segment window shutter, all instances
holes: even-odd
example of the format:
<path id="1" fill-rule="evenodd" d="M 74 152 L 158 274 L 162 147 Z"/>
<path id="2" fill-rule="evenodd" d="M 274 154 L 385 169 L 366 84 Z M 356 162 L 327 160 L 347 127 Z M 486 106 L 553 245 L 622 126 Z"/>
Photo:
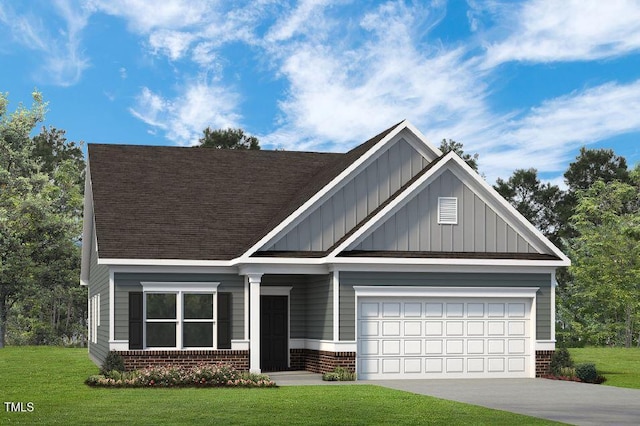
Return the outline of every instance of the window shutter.
<path id="1" fill-rule="evenodd" d="M 218 298 L 217 317 L 217 349 L 231 349 L 231 316 L 232 312 L 231 305 L 231 293 L 218 293 L 217 298 Z"/>
<path id="2" fill-rule="evenodd" d="M 438 197 L 438 224 L 457 224 L 458 208 L 457 197 Z"/>
<path id="3" fill-rule="evenodd" d="M 129 350 L 143 349 L 143 292 L 129 292 Z"/>

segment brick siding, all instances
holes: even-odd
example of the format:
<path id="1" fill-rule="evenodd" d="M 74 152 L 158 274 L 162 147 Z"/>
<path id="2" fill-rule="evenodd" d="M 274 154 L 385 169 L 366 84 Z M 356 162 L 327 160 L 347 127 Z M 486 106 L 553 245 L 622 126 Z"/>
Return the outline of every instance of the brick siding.
<path id="1" fill-rule="evenodd" d="M 551 359 L 555 351 L 553 350 L 536 350 L 536 377 L 542 377 L 546 376 L 550 374 L 550 365 Z"/>
<path id="2" fill-rule="evenodd" d="M 126 371 L 145 368 L 152 366 L 166 365 L 185 366 L 189 367 L 204 363 L 208 364 L 222 362 L 233 365 L 237 370 L 246 371 L 249 369 L 249 350 L 189 350 L 179 351 L 157 350 L 146 351 L 140 350 L 133 350 L 129 351 L 117 351 L 123 358 Z"/>
<path id="3" fill-rule="evenodd" d="M 332 372 L 336 367 L 343 367 L 355 373 L 356 356 L 356 352 L 334 352 L 305 349 L 290 349 L 290 366 L 292 370 L 304 370 L 316 373 Z"/>

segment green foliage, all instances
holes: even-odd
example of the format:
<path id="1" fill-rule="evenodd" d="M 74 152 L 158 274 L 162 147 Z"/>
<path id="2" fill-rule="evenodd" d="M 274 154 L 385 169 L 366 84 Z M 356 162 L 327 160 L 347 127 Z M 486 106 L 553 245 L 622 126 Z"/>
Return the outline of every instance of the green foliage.
<path id="1" fill-rule="evenodd" d="M 154 367 L 128 372 L 120 371 L 116 369 L 108 370 L 99 375 L 92 375 L 84 382 L 89 386 L 112 387 L 243 387 L 274 387 L 275 383 L 266 375 L 258 374 L 242 373 L 229 365 L 220 363 L 212 365 L 204 364 L 193 367 L 170 366 Z"/>
<path id="2" fill-rule="evenodd" d="M 474 155 L 464 153 L 463 144 L 455 141 L 451 139 L 443 139 L 440 144 L 439 148 L 443 155 L 449 152 L 453 151 L 469 165 L 474 171 L 478 172 L 478 163 L 479 153 L 472 154 Z"/>
<path id="3" fill-rule="evenodd" d="M 595 383 L 598 377 L 596 369 L 595 364 L 591 363 L 582 363 L 576 365 L 575 370 L 576 377 L 578 377 L 581 381 L 589 383 Z"/>
<path id="4" fill-rule="evenodd" d="M 110 351 L 105 360 L 101 368 L 101 374 L 105 375 L 112 371 L 119 372 L 124 372 L 125 370 L 124 360 L 122 356 L 118 353 L 114 351 Z"/>
<path id="5" fill-rule="evenodd" d="M 551 373 L 556 376 L 562 376 L 562 369 L 569 368 L 573 368 L 573 362 L 570 355 L 569 351 L 565 348 L 558 348 L 554 353 L 551 359 L 550 366 Z"/>
<path id="6" fill-rule="evenodd" d="M 333 372 L 323 373 L 322 378 L 323 381 L 354 381 L 356 378 L 356 373 L 352 372 L 344 367 L 336 367 Z"/>
<path id="7" fill-rule="evenodd" d="M 563 193 L 558 186 L 541 182 L 537 175 L 537 170 L 532 168 L 527 170 L 521 169 L 516 170 L 510 178 L 506 181 L 500 178 L 497 179 L 494 189 L 508 201 L 540 231 L 554 242 L 557 242 L 557 234 L 561 226 L 557 208 L 558 203 L 562 200 Z"/>
<path id="8" fill-rule="evenodd" d="M 588 347 L 584 348 L 571 349 L 572 358 L 579 363 L 589 362 L 597 364 L 599 372 L 606 375 L 606 384 L 612 386 L 640 389 L 640 348 L 621 348 L 599 347 Z"/>
<path id="9" fill-rule="evenodd" d="M 558 375 L 562 377 L 566 377 L 571 379 L 575 377 L 576 377 L 576 373 L 575 368 L 571 367 L 564 367 L 560 368 L 559 373 Z"/>
<path id="10" fill-rule="evenodd" d="M 199 140 L 199 147 L 223 149 L 256 150 L 260 150 L 259 140 L 254 136 L 247 136 L 242 129 L 234 129 L 233 128 L 212 130 L 209 126 L 203 132 L 203 136 Z"/>
<path id="11" fill-rule="evenodd" d="M 60 344 L 64 341 L 84 340 L 84 319 L 86 315 L 86 289 L 77 287 L 80 259 L 79 237 L 81 232 L 81 214 L 83 199 L 81 182 L 84 165 L 81 149 L 72 143 L 67 143 L 63 132 L 51 129 L 31 139 L 30 134 L 43 118 L 47 107 L 40 93 L 33 92 L 33 106 L 29 110 L 21 105 L 11 114 L 7 113 L 8 100 L 5 95 L 0 95 L 0 347 L 4 346 L 5 340 L 13 344 Z"/>

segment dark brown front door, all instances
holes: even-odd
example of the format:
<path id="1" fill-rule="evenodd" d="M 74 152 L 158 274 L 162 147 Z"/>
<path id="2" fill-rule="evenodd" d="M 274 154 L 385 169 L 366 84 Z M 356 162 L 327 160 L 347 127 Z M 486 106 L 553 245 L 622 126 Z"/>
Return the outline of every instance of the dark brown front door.
<path id="1" fill-rule="evenodd" d="M 261 353 L 260 362 L 262 371 L 279 371 L 286 370 L 288 366 L 288 296 L 261 296 L 261 334 L 260 339 Z"/>

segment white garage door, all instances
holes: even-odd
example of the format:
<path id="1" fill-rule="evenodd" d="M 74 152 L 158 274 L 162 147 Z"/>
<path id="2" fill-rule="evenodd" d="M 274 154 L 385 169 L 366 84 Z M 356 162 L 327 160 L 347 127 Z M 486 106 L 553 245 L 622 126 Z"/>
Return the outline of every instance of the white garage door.
<path id="1" fill-rule="evenodd" d="M 381 298 L 363 297 L 358 299 L 358 310 L 357 325 L 358 330 L 357 367 L 359 379 L 508 377 L 531 377 L 531 335 L 530 324 L 531 300 L 522 298 L 399 298 L 387 297 Z"/>

